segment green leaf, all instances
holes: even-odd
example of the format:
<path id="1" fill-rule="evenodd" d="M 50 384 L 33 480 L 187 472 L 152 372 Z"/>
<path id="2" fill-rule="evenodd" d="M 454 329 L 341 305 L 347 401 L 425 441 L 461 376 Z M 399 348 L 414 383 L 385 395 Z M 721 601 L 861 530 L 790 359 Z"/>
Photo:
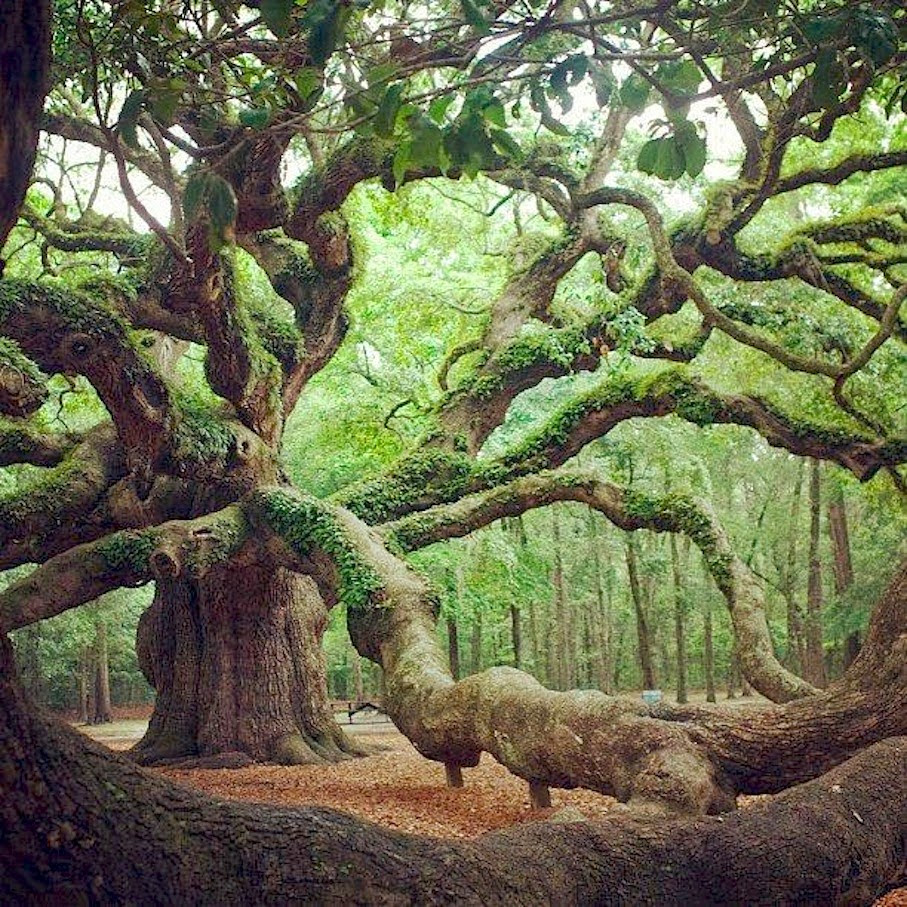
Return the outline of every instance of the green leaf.
<path id="1" fill-rule="evenodd" d="M 311 67 L 305 67 L 296 72 L 294 78 L 294 82 L 297 90 L 301 97 L 306 100 L 316 91 L 320 90 L 322 86 L 322 75 L 318 69 Z"/>
<path id="2" fill-rule="evenodd" d="M 400 108 L 405 85 L 401 82 L 390 86 L 385 93 L 376 112 L 374 126 L 375 133 L 380 136 L 387 137 L 391 136 L 394 131 L 397 114 Z"/>
<path id="3" fill-rule="evenodd" d="M 209 172 L 194 172 L 187 181 L 183 195 L 183 209 L 185 220 L 191 222 L 196 218 L 202 202 L 207 195 Z"/>
<path id="4" fill-rule="evenodd" d="M 657 144 L 656 156 L 652 172 L 661 179 L 667 181 L 676 180 L 685 173 L 686 163 L 683 154 L 676 140 L 673 136 L 654 140 Z"/>
<path id="5" fill-rule="evenodd" d="M 696 177 L 703 171 L 707 158 L 707 146 L 704 138 L 694 131 L 677 140 L 685 161 L 686 172 L 692 177 Z"/>
<path id="6" fill-rule="evenodd" d="M 695 95 L 702 80 L 702 75 L 697 65 L 690 60 L 681 60 L 663 64 L 657 68 L 657 75 L 660 81 L 673 93 L 684 96 Z"/>
<path id="7" fill-rule="evenodd" d="M 841 30 L 843 22 L 840 16 L 821 13 L 801 23 L 801 29 L 803 33 L 813 44 L 818 45 L 839 34 Z"/>
<path id="8" fill-rule="evenodd" d="M 432 120 L 439 124 L 443 123 L 447 111 L 456 99 L 454 94 L 439 97 L 434 99 L 429 106 L 428 113 Z"/>
<path id="9" fill-rule="evenodd" d="M 642 146 L 637 159 L 637 168 L 641 171 L 648 174 L 654 174 L 657 160 L 660 143 L 661 139 L 653 139 L 648 141 Z"/>
<path id="10" fill-rule="evenodd" d="M 420 115 L 412 117 L 410 121 L 411 133 L 408 155 L 413 164 L 417 166 L 431 167 L 439 165 L 443 136 L 441 129 L 425 117 Z"/>
<path id="11" fill-rule="evenodd" d="M 399 187 L 403 181 L 410 162 L 410 143 L 402 143 L 398 148 L 394 156 L 392 167 L 396 187 Z"/>
<path id="12" fill-rule="evenodd" d="M 270 111 L 265 108 L 250 108 L 242 110 L 239 114 L 239 120 L 242 125 L 257 129 L 262 128 L 267 125 L 270 119 Z"/>
<path id="13" fill-rule="evenodd" d="M 644 109 L 649 96 L 650 88 L 649 83 L 636 74 L 632 74 L 629 78 L 622 83 L 619 92 L 619 98 L 622 105 L 634 112 L 639 112 Z"/>
<path id="14" fill-rule="evenodd" d="M 495 147 L 505 156 L 519 160 L 522 156 L 522 151 L 519 145 L 511 135 L 502 129 L 492 129 L 490 132 L 491 139 Z"/>
<path id="15" fill-rule="evenodd" d="M 490 27 L 478 5 L 474 0 L 461 0 L 464 16 L 467 22 L 475 28 L 480 34 L 485 35 L 490 34 Z"/>
<path id="16" fill-rule="evenodd" d="M 506 126 L 506 116 L 503 104 L 498 99 L 493 99 L 481 109 L 482 114 L 486 120 L 496 126 L 503 128 Z"/>
<path id="17" fill-rule="evenodd" d="M 831 48 L 823 48 L 817 56 L 816 62 L 812 77 L 812 91 L 814 100 L 823 107 L 827 108 L 836 106 L 847 87 L 847 71 L 839 61 L 835 50 Z"/>
<path id="18" fill-rule="evenodd" d="M 272 33 L 279 38 L 286 37 L 290 31 L 291 21 L 291 13 L 295 5 L 295 0 L 261 0 L 259 8 L 263 21 Z"/>

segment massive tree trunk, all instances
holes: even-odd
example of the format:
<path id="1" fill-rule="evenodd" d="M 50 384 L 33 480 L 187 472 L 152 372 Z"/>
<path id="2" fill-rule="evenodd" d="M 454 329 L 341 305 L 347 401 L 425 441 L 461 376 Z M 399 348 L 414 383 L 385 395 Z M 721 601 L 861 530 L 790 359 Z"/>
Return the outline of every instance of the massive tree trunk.
<path id="1" fill-rule="evenodd" d="M 263 567 L 218 570 L 200 581 L 159 580 L 154 601 L 140 620 L 137 644 L 141 668 L 158 695 L 148 731 L 132 752 L 143 763 L 237 753 L 256 759 L 298 764 L 334 761 L 359 751 L 335 724 L 327 696 L 325 660 L 320 641 L 327 622 L 327 610 L 312 581 L 288 571 Z"/>
<path id="2" fill-rule="evenodd" d="M 632 536 L 628 536 L 626 544 L 626 560 L 631 594 L 636 620 L 638 647 L 638 655 L 642 676 L 643 688 L 652 690 L 656 688 L 656 679 L 651 641 L 651 634 L 639 576 L 636 544 Z"/>
<path id="3" fill-rule="evenodd" d="M 40 114 L 47 88 L 47 75 L 50 61 L 51 13 L 50 3 L 33 0 L 4 0 L 0 12 L 0 109 L 3 113 L 4 128 L 0 129 L 0 249 L 16 221 L 21 203 L 24 199 L 35 158 Z"/>

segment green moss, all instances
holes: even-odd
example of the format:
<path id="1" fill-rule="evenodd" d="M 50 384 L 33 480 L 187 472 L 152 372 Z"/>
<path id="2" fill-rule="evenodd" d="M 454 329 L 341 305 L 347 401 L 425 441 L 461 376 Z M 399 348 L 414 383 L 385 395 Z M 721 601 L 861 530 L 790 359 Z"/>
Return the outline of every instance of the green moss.
<path id="1" fill-rule="evenodd" d="M 117 571 L 127 569 L 140 574 L 147 573 L 150 557 L 158 543 L 158 533 L 153 529 L 135 531 L 129 530 L 116 533 L 98 544 L 97 551 L 110 571 Z"/>
<path id="2" fill-rule="evenodd" d="M 0 368 L 14 369 L 29 384 L 42 385 L 46 381 L 46 377 L 34 362 L 26 356 L 16 342 L 0 335 Z"/>
<path id="3" fill-rule="evenodd" d="M 52 523 L 59 520 L 71 509 L 74 495 L 73 490 L 84 472 L 84 463 L 70 456 L 54 468 L 35 472 L 35 478 L 25 481 L 15 490 L 0 496 L 0 528 L 12 530 L 14 526 L 24 530 L 33 522 Z"/>
<path id="4" fill-rule="evenodd" d="M 383 585 L 377 572 L 366 563 L 329 505 L 315 498 L 283 491 L 260 492 L 256 497 L 254 504 L 273 531 L 277 533 L 298 556 L 307 557 L 316 551 L 324 551 L 335 564 L 339 578 L 338 597 L 348 608 L 355 611 L 368 608 L 374 595 L 381 590 Z"/>
<path id="5" fill-rule="evenodd" d="M 713 521 L 694 499 L 686 495 L 675 493 L 662 496 L 651 495 L 631 489 L 624 492 L 623 499 L 624 508 L 629 515 L 658 530 L 684 533 L 699 547 L 708 565 L 711 574 L 722 591 L 727 592 L 733 585 L 733 556 L 727 546 L 722 544 Z"/>
<path id="6" fill-rule="evenodd" d="M 125 335 L 127 326 L 121 317 L 109 306 L 86 294 L 57 283 L 36 283 L 26 280 L 12 279 L 0 281 L 0 322 L 14 313 L 43 308 L 49 310 L 61 320 L 69 330 L 87 334 L 111 332 L 120 336 Z"/>
<path id="7" fill-rule="evenodd" d="M 404 458 L 388 474 L 343 490 L 335 497 L 338 502 L 370 524 L 383 522 L 406 510 L 421 498 L 429 496 L 433 502 L 454 500 L 466 490 L 472 477 L 480 469 L 467 455 L 435 448 L 424 448 Z"/>
<path id="8" fill-rule="evenodd" d="M 225 415 L 218 405 L 210 402 L 199 396 L 173 391 L 173 398 L 176 413 L 175 418 L 173 459 L 178 469 L 185 470 L 187 465 L 210 464 L 223 465 L 227 463 L 234 449 L 235 437 L 227 424 Z"/>

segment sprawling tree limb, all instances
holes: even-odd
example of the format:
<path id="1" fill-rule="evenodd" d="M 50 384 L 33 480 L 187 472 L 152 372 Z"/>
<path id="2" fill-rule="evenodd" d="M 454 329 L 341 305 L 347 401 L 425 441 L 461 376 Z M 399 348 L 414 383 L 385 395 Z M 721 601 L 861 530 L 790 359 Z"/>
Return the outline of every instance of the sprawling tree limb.
<path id="1" fill-rule="evenodd" d="M 683 811 L 711 811 L 729 808 L 734 791 L 776 789 L 811 776 L 873 741 L 907 730 L 907 713 L 894 702 L 907 684 L 900 638 L 907 626 L 907 563 L 902 568 L 873 617 L 884 628 L 876 633 L 889 684 L 872 707 L 872 693 L 851 691 L 845 682 L 824 695 L 732 718 L 722 717 L 713 731 L 705 720 L 693 722 L 689 712 L 660 705 L 654 708 L 590 691 L 551 693 L 526 674 L 510 668 L 495 668 L 455 683 L 449 674 L 433 628 L 438 608 L 423 580 L 386 549 L 378 534 L 346 511 L 284 489 L 261 490 L 251 503 L 253 523 L 283 542 L 285 563 L 313 575 L 327 601 L 345 600 L 351 637 L 360 652 L 384 666 L 387 711 L 424 756 L 447 763 L 473 766 L 484 749 L 515 773 L 531 781 L 569 787 L 578 785 L 610 793 L 641 806 L 657 805 Z M 761 745 L 762 735 L 751 730 L 764 722 L 801 739 L 791 759 L 774 749 L 770 758 Z M 839 712 L 852 709 L 869 709 L 870 718 L 828 747 L 828 726 Z M 825 747 L 820 746 L 817 729 L 825 725 Z M 803 760 L 803 749 L 815 750 L 813 759 Z M 639 509 L 652 517 L 650 501 Z"/>
<path id="2" fill-rule="evenodd" d="M 91 382 L 110 413 L 131 462 L 145 471 L 161 456 L 166 438 L 165 429 L 171 410 L 168 388 L 151 363 L 138 352 L 129 336 L 127 326 L 112 309 L 82 293 L 47 284 L 7 280 L 0 283 L 0 331 L 16 340 L 27 354 L 49 373 L 82 374 Z"/>
<path id="3" fill-rule="evenodd" d="M 727 817 L 645 821 L 619 816 L 607 822 L 530 823 L 467 842 L 430 840 L 381 829 L 344 814 L 317 808 L 283 808 L 214 800 L 157 778 L 71 730 L 32 713 L 16 682 L 11 647 L 6 639 L 0 640 L 0 771 L 0 890 L 12 901 L 79 899 L 160 904 L 215 898 L 222 905 L 310 902 L 395 902 L 530 905 L 560 902 L 629 905 L 659 902 L 667 905 L 820 903 L 830 905 L 868 903 L 884 889 L 903 880 L 907 744 L 897 739 L 880 743 L 817 780 Z"/>
<path id="4" fill-rule="evenodd" d="M 466 535 L 505 516 L 513 516 L 559 501 L 580 501 L 603 513 L 612 523 L 625 530 L 645 529 L 684 533 L 700 548 L 714 580 L 728 603 L 744 674 L 753 687 L 774 702 L 784 702 L 815 693 L 815 688 L 787 670 L 776 660 L 766 621 L 764 597 L 754 575 L 735 554 L 714 514 L 706 504 L 678 495 L 660 498 L 625 489 L 604 481 L 586 471 L 544 473 L 515 480 L 507 485 L 403 518 L 379 527 L 384 536 L 407 552 L 441 540 Z"/>
<path id="5" fill-rule="evenodd" d="M 146 530 L 123 530 L 90 543 L 75 546 L 52 558 L 0 593 L 0 630 L 5 633 L 51 617 L 95 599 L 116 587 L 141 585 L 152 580 L 171 580 L 181 576 L 200 577 L 214 565 L 236 557 L 249 538 L 244 512 L 238 505 L 231 506 L 194 520 L 167 522 Z"/>
<path id="6" fill-rule="evenodd" d="M 41 559 L 43 538 L 60 533 L 65 537 L 77 529 L 79 523 L 86 522 L 89 513 L 107 490 L 124 472 L 123 454 L 109 425 L 95 428 L 57 465 L 0 498 L 0 569 L 27 562 Z"/>
<path id="7" fill-rule="evenodd" d="M 464 453 L 431 447 L 414 452 L 374 479 L 345 488 L 334 499 L 371 524 L 382 523 L 438 504 L 455 501 L 467 494 L 490 489 L 509 479 L 565 464 L 590 442 L 607 434 L 616 426 L 631 418 L 676 415 L 696 425 L 735 424 L 755 429 L 771 444 L 797 454 L 835 461 L 865 482 L 881 468 L 898 465 L 907 459 L 907 445 L 903 439 L 883 439 L 798 419 L 755 397 L 717 393 L 699 379 L 690 377 L 680 367 L 636 378 L 619 374 L 568 402 L 523 441 L 492 460 L 477 460 Z"/>
<path id="8" fill-rule="evenodd" d="M 15 342 L 0 335 L 0 414 L 15 416 L 26 416 L 36 411 L 43 404 L 47 397 L 46 378 L 32 361 L 26 356 Z"/>

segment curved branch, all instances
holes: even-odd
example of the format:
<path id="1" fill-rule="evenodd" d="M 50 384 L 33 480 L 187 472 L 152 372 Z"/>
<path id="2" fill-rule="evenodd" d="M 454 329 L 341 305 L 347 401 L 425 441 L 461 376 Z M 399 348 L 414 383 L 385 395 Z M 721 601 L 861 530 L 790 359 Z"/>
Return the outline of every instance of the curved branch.
<path id="1" fill-rule="evenodd" d="M 28 464 L 45 467 L 58 465 L 72 450 L 77 442 L 77 438 L 68 434 L 52 433 L 39 430 L 25 421 L 16 422 L 0 418 L 0 467 L 16 464 Z"/>
<path id="2" fill-rule="evenodd" d="M 907 714 L 897 702 L 907 689 L 902 646 L 888 634 L 907 630 L 907 563 L 903 567 L 873 617 L 886 670 L 884 691 L 841 686 L 796 702 L 740 714 L 653 707 L 591 691 L 551 692 L 517 669 L 495 668 L 456 682 L 451 679 L 434 630 L 438 606 L 425 582 L 386 548 L 380 536 L 347 511 L 282 488 L 260 490 L 250 503 L 250 513 L 260 535 L 273 538 L 269 549 L 289 567 L 311 574 L 329 600 L 345 600 L 351 637 L 359 652 L 383 665 L 388 713 L 424 756 L 453 765 L 474 765 L 485 750 L 516 774 L 532 782 L 567 787 L 582 786 L 612 794 L 635 805 L 693 812 L 724 810 L 732 805 L 734 791 L 777 789 L 814 776 L 872 742 L 907 730 Z M 844 735 L 829 746 L 828 727 L 838 714 L 856 714 L 861 708 L 869 711 Z M 762 747 L 763 726 L 775 744 L 769 752 Z M 777 745 L 777 735 L 783 728 L 790 752 Z M 812 758 L 803 758 L 803 746 L 817 749 Z M 825 747 L 815 744 L 824 735 Z"/>
<path id="3" fill-rule="evenodd" d="M 0 336 L 0 414 L 15 416 L 27 416 L 39 409 L 47 398 L 46 377 L 28 357 L 24 355 L 18 345 L 10 339 Z"/>
<path id="4" fill-rule="evenodd" d="M 108 489 L 124 472 L 123 455 L 110 424 L 94 429 L 55 466 L 23 484 L 21 488 L 0 497 L 0 569 L 31 560 L 39 560 L 44 537 L 57 532 L 63 527 L 66 532 L 86 517 Z"/>
<path id="5" fill-rule="evenodd" d="M 713 578 L 728 603 L 744 674 L 756 690 L 775 702 L 785 702 L 817 691 L 809 684 L 785 669 L 775 658 L 765 616 L 764 596 L 753 574 L 735 554 L 713 511 L 704 503 L 679 495 L 654 497 L 608 483 L 589 472 L 542 473 L 520 479 L 509 484 L 376 527 L 390 542 L 408 552 L 448 538 L 461 537 L 506 516 L 517 516 L 529 510 L 561 501 L 575 501 L 588 504 L 624 530 L 646 529 L 686 534 L 701 550 Z"/>
<path id="6" fill-rule="evenodd" d="M 127 325 L 113 309 L 83 293 L 55 285 L 15 280 L 0 281 L 0 331 L 17 340 L 27 354 L 49 373 L 82 374 L 91 382 L 114 421 L 131 463 L 145 472 L 162 455 L 166 438 L 165 428 L 172 408 L 167 386 L 153 366 L 135 347 Z"/>

